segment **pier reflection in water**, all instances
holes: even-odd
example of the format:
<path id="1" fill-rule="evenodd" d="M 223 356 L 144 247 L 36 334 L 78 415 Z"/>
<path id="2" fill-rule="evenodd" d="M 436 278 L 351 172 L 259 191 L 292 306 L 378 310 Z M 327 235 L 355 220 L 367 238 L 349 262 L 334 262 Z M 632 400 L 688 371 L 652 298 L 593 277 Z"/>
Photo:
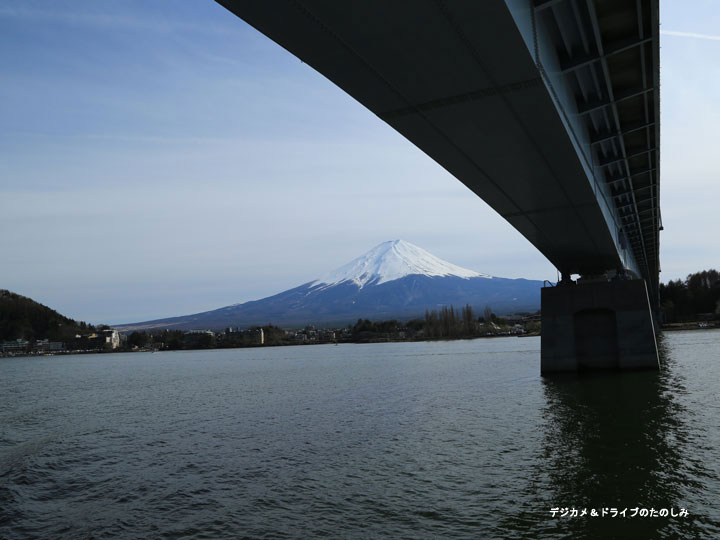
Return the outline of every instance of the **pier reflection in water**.
<path id="1" fill-rule="evenodd" d="M 720 538 L 719 500 L 707 494 L 718 493 L 717 445 L 709 443 L 718 433 L 703 433 L 706 410 L 695 410 L 687 399 L 690 395 L 676 353 L 665 345 L 660 336 L 662 371 L 613 372 L 556 376 L 543 379 L 545 401 L 543 455 L 538 457 L 538 463 L 542 463 L 526 493 L 531 509 L 502 524 L 500 529 L 511 538 Z M 674 509 L 676 514 L 686 508 L 689 517 L 630 517 L 638 508 L 657 511 Z M 560 511 L 551 519 L 538 519 L 537 508 L 551 516 L 551 509 L 570 509 L 571 513 L 563 518 Z M 699 353 L 706 362 L 708 349 L 699 349 Z M 573 514 L 572 509 L 589 513 L 583 517 Z M 696 396 L 698 406 L 703 407 L 702 396 Z M 600 515 L 596 518 L 589 515 L 594 508 Z M 627 508 L 626 518 L 619 514 Z M 683 364 L 692 359 L 683 358 Z"/>

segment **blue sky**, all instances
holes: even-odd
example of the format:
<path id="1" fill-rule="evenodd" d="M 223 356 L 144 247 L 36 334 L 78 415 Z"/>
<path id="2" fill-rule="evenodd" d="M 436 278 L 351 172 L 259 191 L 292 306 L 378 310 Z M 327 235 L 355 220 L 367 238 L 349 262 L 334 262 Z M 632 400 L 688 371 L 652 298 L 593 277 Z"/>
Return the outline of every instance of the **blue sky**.
<path id="1" fill-rule="evenodd" d="M 116 323 L 190 313 L 266 296 L 309 281 L 386 240 L 402 238 L 456 264 L 495 276 L 555 279 L 555 270 L 532 246 L 476 196 L 407 141 L 318 74 L 212 1 L 59 1 L 5 0 L 0 6 L 0 238 L 0 286 L 31 297 L 79 320 Z M 662 280 L 675 279 L 700 269 L 719 266 L 720 236 L 714 223 L 720 192 L 717 182 L 720 114 L 720 18 L 714 0 L 662 3 L 662 208 L 665 230 L 661 238 Z"/>

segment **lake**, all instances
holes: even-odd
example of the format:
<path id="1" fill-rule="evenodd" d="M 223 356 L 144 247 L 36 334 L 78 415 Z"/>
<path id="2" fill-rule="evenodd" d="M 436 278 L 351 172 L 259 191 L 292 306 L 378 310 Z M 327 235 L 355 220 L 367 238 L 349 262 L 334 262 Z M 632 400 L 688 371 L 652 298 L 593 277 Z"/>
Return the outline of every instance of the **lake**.
<path id="1" fill-rule="evenodd" d="M 485 539 L 604 538 L 720 538 L 720 330 L 665 333 L 661 338 L 662 371 L 540 378 L 540 339 L 515 337 L 443 342 L 326 345 L 225 350 L 61 356 L 0 359 L 0 539 L 83 539 L 128 538 L 200 539 L 235 538 L 480 538 Z"/>

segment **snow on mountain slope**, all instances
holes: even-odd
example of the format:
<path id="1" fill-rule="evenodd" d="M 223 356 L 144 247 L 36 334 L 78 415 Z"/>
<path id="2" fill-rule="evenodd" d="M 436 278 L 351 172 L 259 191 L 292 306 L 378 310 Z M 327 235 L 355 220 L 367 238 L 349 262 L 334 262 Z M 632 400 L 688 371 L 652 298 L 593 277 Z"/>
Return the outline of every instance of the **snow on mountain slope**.
<path id="1" fill-rule="evenodd" d="M 403 240 L 395 240 L 382 243 L 356 259 L 322 276 L 312 283 L 311 286 L 329 286 L 345 282 L 352 282 L 361 288 L 369 283 L 377 285 L 411 275 L 440 276 L 453 276 L 467 279 L 478 277 L 492 279 L 490 276 L 466 269 L 443 260 L 421 248 Z"/>

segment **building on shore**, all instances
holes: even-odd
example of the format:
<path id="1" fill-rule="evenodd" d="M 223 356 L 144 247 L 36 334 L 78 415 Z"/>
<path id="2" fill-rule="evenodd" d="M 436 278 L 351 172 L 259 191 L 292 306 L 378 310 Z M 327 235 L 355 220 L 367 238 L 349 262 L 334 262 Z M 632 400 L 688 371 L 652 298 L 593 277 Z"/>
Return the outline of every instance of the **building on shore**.
<path id="1" fill-rule="evenodd" d="M 3 342 L 0 346 L 2 353 L 24 353 L 28 351 L 29 345 L 29 341 L 21 339 L 15 339 L 17 340 L 7 341 Z"/>
<path id="2" fill-rule="evenodd" d="M 42 340 L 37 340 L 33 347 L 33 351 L 36 352 L 46 353 L 64 351 L 64 342 L 54 342 L 47 339 Z"/>

